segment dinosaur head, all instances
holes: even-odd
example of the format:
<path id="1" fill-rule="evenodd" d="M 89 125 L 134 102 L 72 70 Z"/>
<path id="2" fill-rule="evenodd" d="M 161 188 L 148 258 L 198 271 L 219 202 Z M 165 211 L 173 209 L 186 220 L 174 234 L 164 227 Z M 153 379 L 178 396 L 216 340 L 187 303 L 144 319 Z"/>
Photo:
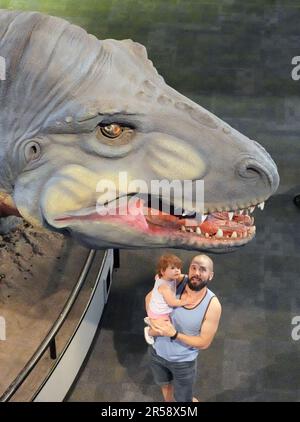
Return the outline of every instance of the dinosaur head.
<path id="1" fill-rule="evenodd" d="M 263 209 L 263 202 L 276 191 L 279 181 L 276 165 L 262 146 L 246 137 L 206 110 L 168 86 L 153 66 L 143 46 L 129 40 L 118 41 L 109 39 L 100 41 L 80 28 L 61 19 L 36 13 L 9 12 L 2 10 L 0 14 L 0 55 L 6 59 L 6 80 L 0 82 L 1 109 L 0 116 L 0 215 L 19 214 L 30 223 L 69 233 L 85 245 L 95 248 L 114 247 L 128 248 L 145 247 L 164 247 L 216 251 L 225 251 L 246 244 L 255 234 L 254 218 L 251 212 L 257 204 Z M 183 186 L 185 181 L 189 182 L 189 192 L 182 203 L 182 189 L 172 189 L 172 183 Z M 169 184 L 170 188 L 153 191 L 153 181 Z M 196 202 L 197 190 L 204 188 L 204 203 Z M 101 213 L 104 208 L 115 212 Z"/>

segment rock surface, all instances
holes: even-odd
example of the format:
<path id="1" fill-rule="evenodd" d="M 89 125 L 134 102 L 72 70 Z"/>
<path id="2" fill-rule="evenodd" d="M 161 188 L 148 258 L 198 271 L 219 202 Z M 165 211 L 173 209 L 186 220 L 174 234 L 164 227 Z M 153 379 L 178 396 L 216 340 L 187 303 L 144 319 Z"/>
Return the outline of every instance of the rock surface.
<path id="1" fill-rule="evenodd" d="M 60 313 L 76 282 L 89 251 L 73 242 L 71 238 L 66 238 L 59 234 L 46 231 L 42 229 L 38 230 L 23 222 L 19 227 L 9 234 L 0 235 L 0 317 L 5 323 L 5 340 L 0 336 L 0 394 L 2 394 L 24 366 L 35 351 Z M 15 400 L 29 400 L 36 384 L 40 382 L 42 375 L 47 372 L 50 362 L 49 353 L 46 353 L 38 368 L 32 374 L 26 383 L 16 395 Z M 61 349 L 72 328 L 73 328 L 88 297 L 90 287 L 86 287 L 85 293 L 79 301 L 81 305 L 74 308 L 60 336 L 57 340 L 57 348 Z"/>

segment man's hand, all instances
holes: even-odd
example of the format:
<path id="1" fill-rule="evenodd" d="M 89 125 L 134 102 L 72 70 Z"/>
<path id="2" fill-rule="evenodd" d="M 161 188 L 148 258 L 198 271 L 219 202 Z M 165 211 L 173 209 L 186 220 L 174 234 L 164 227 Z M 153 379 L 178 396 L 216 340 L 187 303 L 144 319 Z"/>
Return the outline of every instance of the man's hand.
<path id="1" fill-rule="evenodd" d="M 169 320 L 163 321 L 165 320 L 155 320 L 151 319 L 151 326 L 157 331 L 159 331 L 161 336 L 171 337 L 176 334 L 176 330 L 175 328 Z"/>

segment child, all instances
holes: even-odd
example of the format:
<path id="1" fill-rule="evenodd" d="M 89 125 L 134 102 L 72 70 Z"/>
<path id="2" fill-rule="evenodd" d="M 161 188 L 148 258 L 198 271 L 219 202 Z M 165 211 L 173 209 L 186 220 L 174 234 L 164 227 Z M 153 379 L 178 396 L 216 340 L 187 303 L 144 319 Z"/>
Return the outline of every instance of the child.
<path id="1" fill-rule="evenodd" d="M 164 255 L 160 257 L 157 268 L 157 275 L 155 278 L 155 282 L 147 312 L 148 316 L 145 321 L 149 326 L 145 327 L 144 331 L 146 342 L 153 345 L 154 341 L 153 335 L 158 335 L 160 334 L 151 328 L 151 336 L 149 333 L 151 326 L 151 320 L 155 320 L 160 319 L 165 320 L 170 320 L 170 314 L 174 307 L 184 306 L 189 304 L 190 301 L 176 298 L 176 293 L 177 281 L 181 274 L 182 262 L 176 255 Z"/>

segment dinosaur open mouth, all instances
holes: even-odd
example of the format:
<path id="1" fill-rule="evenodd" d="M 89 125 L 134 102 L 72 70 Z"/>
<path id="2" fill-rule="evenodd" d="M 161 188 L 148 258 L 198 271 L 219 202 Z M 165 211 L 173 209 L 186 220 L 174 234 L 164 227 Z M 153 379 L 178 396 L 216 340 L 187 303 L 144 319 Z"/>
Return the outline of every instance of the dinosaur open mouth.
<path id="1" fill-rule="evenodd" d="M 175 213 L 173 208 L 169 212 L 164 212 L 159 209 L 152 208 L 145 200 L 138 198 L 134 204 L 119 205 L 115 210 L 115 215 L 110 214 L 102 215 L 93 208 L 71 212 L 66 215 L 55 218 L 56 223 L 65 225 L 77 220 L 91 223 L 96 222 L 127 226 L 129 230 L 132 229 L 154 237 L 166 237 L 179 245 L 182 244 L 192 245 L 203 244 L 213 247 L 224 246 L 238 246 L 246 243 L 254 237 L 256 229 L 253 214 L 255 205 L 248 208 L 233 210 L 229 212 L 225 211 L 216 212 L 200 215 L 189 213 L 184 211 L 180 214 Z M 264 202 L 256 205 L 263 211 L 264 206 Z"/>
<path id="2" fill-rule="evenodd" d="M 204 214 L 201 219 L 193 218 L 186 218 L 178 217 L 161 213 L 157 216 L 146 216 L 146 220 L 151 226 L 155 225 L 178 231 L 189 236 L 189 233 L 208 239 L 234 239 L 252 237 L 255 233 L 254 218 L 248 214 L 250 214 L 249 209 L 232 212 L 217 212 L 209 214 Z"/>

